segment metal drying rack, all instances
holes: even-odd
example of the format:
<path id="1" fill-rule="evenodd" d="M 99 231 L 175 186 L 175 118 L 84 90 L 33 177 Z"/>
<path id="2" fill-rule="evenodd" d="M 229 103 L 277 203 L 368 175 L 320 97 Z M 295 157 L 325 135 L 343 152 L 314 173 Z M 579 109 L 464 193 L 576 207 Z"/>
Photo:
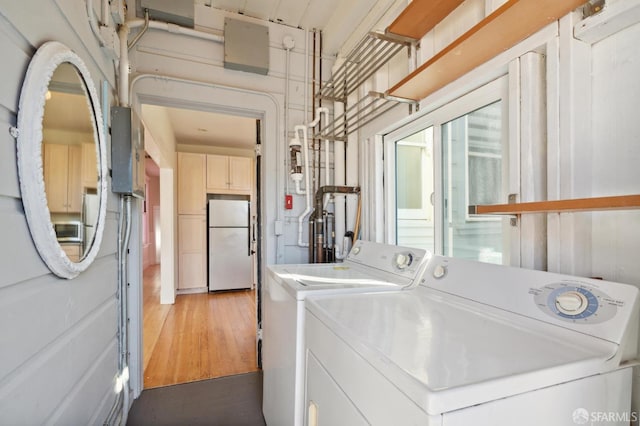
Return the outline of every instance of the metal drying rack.
<path id="1" fill-rule="evenodd" d="M 403 37 L 375 32 L 369 32 L 349 54 L 341 65 L 334 73 L 332 79 L 322 86 L 315 98 L 337 102 L 342 102 L 345 106 L 344 113 L 334 117 L 334 121 L 313 137 L 324 139 L 346 141 L 348 135 L 367 124 L 400 103 L 417 104 L 414 100 L 389 96 L 383 93 L 371 91 L 354 104 L 347 107 L 348 96 L 352 93 L 392 58 L 405 47 L 409 48 L 415 40 Z"/>

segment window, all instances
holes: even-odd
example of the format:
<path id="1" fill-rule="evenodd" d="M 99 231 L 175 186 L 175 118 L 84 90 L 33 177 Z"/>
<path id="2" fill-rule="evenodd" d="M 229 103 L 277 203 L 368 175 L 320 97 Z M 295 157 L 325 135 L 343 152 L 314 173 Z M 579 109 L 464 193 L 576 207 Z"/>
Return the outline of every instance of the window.
<path id="1" fill-rule="evenodd" d="M 467 207 L 471 204 L 489 204 L 498 203 L 503 200 L 502 169 L 502 101 L 497 101 L 446 123 L 442 127 L 443 163 L 443 193 L 444 197 L 443 214 L 443 251 L 445 255 L 502 264 L 502 226 L 501 219 L 492 217 L 469 217 Z"/>
<path id="2" fill-rule="evenodd" d="M 508 219 L 489 216 L 472 216 L 468 214 L 468 205 L 505 203 L 508 181 L 509 161 L 507 137 L 507 95 L 508 77 L 505 76 L 443 106 L 384 136 L 385 150 L 385 174 L 387 207 L 386 214 L 388 221 L 387 240 L 406 246 L 424 248 L 438 254 L 496 263 L 507 263 L 510 256 L 503 251 L 508 247 Z"/>
<path id="3" fill-rule="evenodd" d="M 434 252 L 434 212 L 432 198 L 434 192 L 433 171 L 433 127 L 428 127 L 396 142 L 396 232 L 397 238 L 396 243 L 400 245 L 422 248 Z"/>

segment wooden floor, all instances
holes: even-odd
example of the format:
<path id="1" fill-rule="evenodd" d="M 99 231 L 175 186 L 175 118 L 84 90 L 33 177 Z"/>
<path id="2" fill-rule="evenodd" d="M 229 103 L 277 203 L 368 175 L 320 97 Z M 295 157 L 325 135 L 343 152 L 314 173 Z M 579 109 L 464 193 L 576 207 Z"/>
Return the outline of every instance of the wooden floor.
<path id="1" fill-rule="evenodd" d="M 160 282 L 159 265 L 154 265 L 147 268 L 144 273 L 143 332 L 144 374 L 144 388 L 150 388 L 257 371 L 256 352 L 256 324 L 255 291 L 245 290 L 212 294 L 206 293 L 177 296 L 175 305 L 163 305 L 159 304 Z"/>

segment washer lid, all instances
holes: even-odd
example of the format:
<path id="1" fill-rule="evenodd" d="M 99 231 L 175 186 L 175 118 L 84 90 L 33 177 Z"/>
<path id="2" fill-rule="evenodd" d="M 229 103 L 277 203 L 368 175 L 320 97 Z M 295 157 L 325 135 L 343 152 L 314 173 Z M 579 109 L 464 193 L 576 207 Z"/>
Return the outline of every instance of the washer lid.
<path id="1" fill-rule="evenodd" d="M 611 361 L 618 349 L 618 345 L 590 336 L 456 297 L 442 294 L 424 287 L 418 287 L 411 291 L 316 297 L 307 299 L 307 310 L 317 317 L 425 411 L 434 415 L 588 376 L 616 368 L 618 363 Z"/>
<path id="2" fill-rule="evenodd" d="M 288 292 L 298 300 L 304 300 L 308 294 L 332 294 L 338 291 L 342 292 L 357 291 L 386 291 L 400 289 L 412 283 L 408 280 L 395 277 L 390 277 L 381 272 L 355 265 L 345 263 L 339 264 L 301 265 L 277 265 L 270 270 L 283 285 Z"/>

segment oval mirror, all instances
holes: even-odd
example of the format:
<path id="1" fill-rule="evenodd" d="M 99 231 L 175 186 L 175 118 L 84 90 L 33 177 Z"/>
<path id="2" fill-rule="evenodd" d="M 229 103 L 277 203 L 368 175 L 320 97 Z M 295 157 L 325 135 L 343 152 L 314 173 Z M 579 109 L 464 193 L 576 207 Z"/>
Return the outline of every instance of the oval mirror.
<path id="1" fill-rule="evenodd" d="M 46 42 L 36 53 L 30 63 L 21 92 L 18 116 L 18 167 L 23 205 L 33 240 L 40 255 L 52 272 L 63 278 L 73 278 L 88 267 L 97 255 L 102 237 L 106 207 L 106 154 L 99 100 L 88 70 L 78 55 L 59 42 Z"/>

